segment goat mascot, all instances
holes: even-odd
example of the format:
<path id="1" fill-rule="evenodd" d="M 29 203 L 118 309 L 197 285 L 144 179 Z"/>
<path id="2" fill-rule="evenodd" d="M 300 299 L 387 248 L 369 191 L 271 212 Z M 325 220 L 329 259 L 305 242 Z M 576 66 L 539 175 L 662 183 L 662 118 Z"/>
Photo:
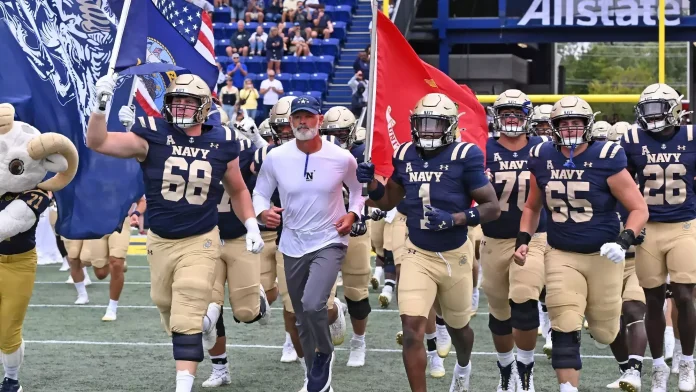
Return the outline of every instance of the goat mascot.
<path id="1" fill-rule="evenodd" d="M 76 148 L 68 138 L 56 133 L 41 133 L 31 125 L 14 120 L 14 108 L 8 104 L 0 104 L 0 350 L 5 373 L 0 391 L 22 392 L 18 379 L 18 372 L 24 356 L 24 345 L 22 337 L 23 322 L 32 295 L 37 265 L 37 256 L 35 244 L 35 231 L 41 213 L 49 206 L 50 198 L 48 192 L 54 192 L 62 189 L 72 181 L 77 171 L 78 157 Z M 49 171 L 57 173 L 53 178 L 43 181 Z"/>

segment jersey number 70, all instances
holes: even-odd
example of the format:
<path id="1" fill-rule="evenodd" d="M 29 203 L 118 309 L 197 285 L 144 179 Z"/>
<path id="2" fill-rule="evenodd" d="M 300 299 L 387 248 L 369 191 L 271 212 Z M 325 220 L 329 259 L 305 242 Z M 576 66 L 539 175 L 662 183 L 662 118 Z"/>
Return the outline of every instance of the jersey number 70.
<path id="1" fill-rule="evenodd" d="M 208 193 L 212 178 L 212 165 L 207 161 L 199 160 L 195 160 L 189 164 L 183 157 L 169 157 L 165 162 L 162 183 L 162 188 L 161 193 L 164 199 L 174 202 L 178 202 L 184 197 L 189 204 L 196 205 L 202 205 L 207 199 Z M 174 167 L 182 171 L 188 171 L 188 179 L 185 179 L 183 176 L 171 173 Z"/>
<path id="2" fill-rule="evenodd" d="M 524 211 L 524 206 L 526 202 L 526 197 L 528 182 L 530 179 L 530 171 L 521 171 L 518 176 L 516 171 L 504 171 L 495 173 L 495 183 L 497 184 L 504 183 L 503 190 L 500 196 L 499 204 L 502 212 L 509 211 L 510 207 L 509 199 L 516 182 L 518 187 L 517 196 L 517 206 L 520 211 Z"/>

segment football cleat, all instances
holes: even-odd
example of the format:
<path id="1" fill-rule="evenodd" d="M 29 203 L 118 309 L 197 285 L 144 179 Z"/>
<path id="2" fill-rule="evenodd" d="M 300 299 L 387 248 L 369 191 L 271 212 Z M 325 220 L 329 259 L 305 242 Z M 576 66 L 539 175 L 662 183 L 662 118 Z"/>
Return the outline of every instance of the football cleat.
<path id="1" fill-rule="evenodd" d="M 438 355 L 442 358 L 446 358 L 451 350 L 452 343 L 451 338 L 447 330 L 446 326 L 436 325 L 436 343 L 437 351 Z"/>
<path id="2" fill-rule="evenodd" d="M 671 366 L 671 374 L 679 374 L 679 367 L 681 359 L 682 353 L 682 351 L 681 344 L 677 345 L 675 344 L 673 351 L 673 355 L 671 361 L 672 365 Z"/>
<path id="3" fill-rule="evenodd" d="M 22 392 L 23 390 L 18 380 L 14 380 L 6 377 L 0 385 L 0 392 Z"/>
<path id="4" fill-rule="evenodd" d="M 679 379 L 678 388 L 680 392 L 692 392 L 695 387 L 694 361 L 688 361 L 680 360 L 679 367 Z"/>
<path id="5" fill-rule="evenodd" d="M 390 303 L 392 299 L 392 293 L 388 291 L 382 291 L 381 295 L 380 293 L 378 300 L 379 298 L 380 306 L 383 308 L 388 308 Z"/>
<path id="6" fill-rule="evenodd" d="M 546 336 L 545 343 L 542 349 L 545 354 L 546 354 L 548 359 L 551 359 L 552 348 L 551 329 L 549 329 Z"/>
<path id="7" fill-rule="evenodd" d="M 496 392 L 515 392 L 515 388 L 517 383 L 516 376 L 515 362 L 511 362 L 508 366 L 503 367 L 498 361 L 496 366 L 498 366 L 500 375 L 499 379 L 499 383 L 497 387 Z"/>
<path id="8" fill-rule="evenodd" d="M 229 367 L 225 364 L 225 368 L 221 369 L 213 367 L 212 373 L 208 379 L 202 383 L 202 388 L 208 388 L 219 387 L 225 385 L 231 384 L 231 377 L 229 371 Z"/>
<path id="9" fill-rule="evenodd" d="M 88 295 L 86 294 L 82 295 L 78 295 L 77 300 L 73 303 L 76 305 L 84 305 L 89 303 Z"/>
<path id="10" fill-rule="evenodd" d="M 366 345 L 365 340 L 359 340 L 352 338 L 350 342 L 350 351 L 349 358 L 347 364 L 348 367 L 361 367 L 365 365 Z"/>
<path id="11" fill-rule="evenodd" d="M 527 365 L 526 365 L 521 362 L 517 361 L 516 365 L 517 371 L 517 392 L 535 392 L 534 383 L 533 370 L 534 364 L 533 362 Z"/>
<path id="12" fill-rule="evenodd" d="M 260 284 L 260 293 L 261 301 L 263 301 L 265 305 L 265 311 L 263 315 L 258 321 L 260 325 L 266 325 L 270 322 L 271 312 L 271 308 L 266 295 L 264 288 Z"/>
<path id="13" fill-rule="evenodd" d="M 606 388 L 611 389 L 618 389 L 620 388 L 619 383 L 623 378 L 624 373 L 625 372 L 620 370 L 620 376 L 618 379 L 611 383 L 606 386 Z"/>
<path id="14" fill-rule="evenodd" d="M 216 342 L 217 338 L 217 333 L 216 324 L 218 320 L 216 317 L 214 320 L 207 315 L 211 313 L 217 313 L 219 318 L 221 309 L 220 305 L 214 303 L 210 303 L 208 307 L 207 313 L 204 317 L 208 318 L 210 322 L 208 328 L 202 331 L 203 333 L 202 339 L 203 341 L 203 348 L 207 351 L 213 348 Z M 219 309 L 210 309 L 216 307 Z"/>
<path id="15" fill-rule="evenodd" d="M 430 376 L 434 378 L 441 378 L 445 376 L 446 372 L 444 365 L 444 359 L 439 357 L 436 351 L 432 351 L 427 353 L 427 357 L 430 370 Z"/>
<path id="16" fill-rule="evenodd" d="M 67 260 L 68 259 L 64 257 L 62 263 L 61 268 L 60 266 L 59 272 L 63 272 L 68 271 L 70 270 L 70 266 Z"/>
<path id="17" fill-rule="evenodd" d="M 470 392 L 469 386 L 470 380 L 471 368 L 470 366 L 468 370 L 464 370 L 460 373 L 454 372 L 452 381 L 450 387 L 449 392 Z"/>
<path id="18" fill-rule="evenodd" d="M 379 284 L 380 284 L 379 280 L 377 276 L 372 276 L 370 283 L 371 283 L 373 290 L 377 290 L 379 288 Z"/>
<path id="19" fill-rule="evenodd" d="M 666 364 L 661 366 L 653 366 L 652 370 L 651 381 L 651 392 L 667 392 L 667 385 L 670 373 L 670 369 Z"/>
<path id="20" fill-rule="evenodd" d="M 346 330 L 346 318 L 347 306 L 343 305 L 341 301 L 336 297 L 334 301 L 334 306 L 336 307 L 338 315 L 337 319 L 329 327 L 333 345 L 336 346 L 340 345 L 344 342 L 345 338 Z"/>
<path id="21" fill-rule="evenodd" d="M 109 308 L 107 308 L 107 310 L 105 314 L 102 318 L 102 321 L 109 322 L 118 320 L 117 319 L 117 313 L 111 309 Z"/>
<path id="22" fill-rule="evenodd" d="M 583 323 L 584 330 L 585 328 L 586 330 L 589 329 L 589 325 L 587 319 L 585 319 Z"/>
<path id="23" fill-rule="evenodd" d="M 396 335 L 396 343 L 401 346 L 403 346 L 403 331 L 398 331 Z"/>
<path id="24" fill-rule="evenodd" d="M 636 369 L 628 369 L 621 377 L 618 381 L 619 381 L 619 387 L 622 391 L 633 392 L 640 392 L 642 385 L 641 380 L 641 376 L 640 372 Z"/>
<path id="25" fill-rule="evenodd" d="M 283 363 L 292 363 L 297 361 L 298 359 L 297 353 L 295 349 L 293 344 L 290 342 L 288 343 L 284 343 L 283 348 L 281 359 L 280 361 Z"/>

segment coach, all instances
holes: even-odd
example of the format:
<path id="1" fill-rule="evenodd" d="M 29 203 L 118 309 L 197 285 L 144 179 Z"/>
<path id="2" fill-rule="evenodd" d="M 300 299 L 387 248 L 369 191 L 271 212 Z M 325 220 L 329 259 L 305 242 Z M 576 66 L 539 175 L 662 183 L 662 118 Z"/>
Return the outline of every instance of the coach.
<path id="1" fill-rule="evenodd" d="M 282 215 L 283 228 L 278 250 L 283 254 L 289 294 L 296 313 L 298 330 L 306 361 L 309 392 L 322 392 L 330 390 L 333 355 L 334 350 L 329 330 L 326 304 L 347 250 L 348 238 L 353 223 L 359 222 L 364 205 L 360 184 L 356 177 L 356 160 L 349 152 L 319 136 L 319 127 L 323 120 L 319 102 L 313 97 L 302 96 L 292 101 L 290 119 L 295 139 L 270 151 L 260 171 L 253 194 L 254 207 L 262 222 L 271 228 L 280 224 Z M 271 206 L 270 199 L 276 187 L 279 191 L 282 208 Z M 342 193 L 343 183 L 349 188 L 349 211 L 347 214 Z"/>

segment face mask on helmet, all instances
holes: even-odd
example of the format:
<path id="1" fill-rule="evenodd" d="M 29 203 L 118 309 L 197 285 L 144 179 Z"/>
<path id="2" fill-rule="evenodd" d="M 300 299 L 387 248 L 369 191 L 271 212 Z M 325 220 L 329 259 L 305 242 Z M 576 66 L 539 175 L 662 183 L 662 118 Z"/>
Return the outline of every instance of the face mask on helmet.
<path id="1" fill-rule="evenodd" d="M 353 142 L 352 128 L 330 128 L 328 129 L 323 129 L 322 132 L 323 135 L 331 136 L 335 136 L 340 142 L 342 148 L 350 148 Z"/>
<path id="2" fill-rule="evenodd" d="M 658 132 L 670 126 L 676 125 L 676 121 L 672 115 L 673 103 L 666 100 L 655 100 L 651 101 L 646 101 L 638 103 L 635 108 L 637 118 L 643 129 L 653 132 Z"/>
<path id="3" fill-rule="evenodd" d="M 280 145 L 288 142 L 295 138 L 293 132 L 291 125 L 288 123 L 280 123 L 276 124 L 271 124 L 271 128 L 273 136 L 273 139 L 276 145 Z"/>
<path id="4" fill-rule="evenodd" d="M 569 147 L 575 145 L 583 144 L 588 142 L 588 135 L 591 131 L 591 124 L 588 124 L 588 119 L 581 117 L 567 117 L 562 119 L 552 120 L 554 141 L 557 145 Z"/>
<path id="5" fill-rule="evenodd" d="M 165 96 L 164 112 L 166 120 L 170 123 L 184 129 L 204 122 L 200 120 L 201 114 L 201 103 L 199 98 L 188 94 L 170 94 Z"/>
<path id="6" fill-rule="evenodd" d="M 413 137 L 417 146 L 426 150 L 433 150 L 443 146 L 452 142 L 454 137 L 451 134 L 450 128 L 452 124 L 448 118 L 444 117 L 435 117 L 417 116 L 411 116 L 411 125 Z"/>
<path id="7" fill-rule="evenodd" d="M 550 122 L 547 120 L 537 120 L 539 121 L 532 122 L 531 127 L 532 132 L 536 135 L 539 136 L 551 136 L 552 133 L 551 126 Z"/>
<path id="8" fill-rule="evenodd" d="M 497 129 L 503 134 L 510 137 L 515 137 L 526 133 L 527 115 L 526 111 L 529 111 L 525 108 L 513 107 L 499 107 L 494 109 L 495 113 L 495 119 L 494 119 Z"/>

